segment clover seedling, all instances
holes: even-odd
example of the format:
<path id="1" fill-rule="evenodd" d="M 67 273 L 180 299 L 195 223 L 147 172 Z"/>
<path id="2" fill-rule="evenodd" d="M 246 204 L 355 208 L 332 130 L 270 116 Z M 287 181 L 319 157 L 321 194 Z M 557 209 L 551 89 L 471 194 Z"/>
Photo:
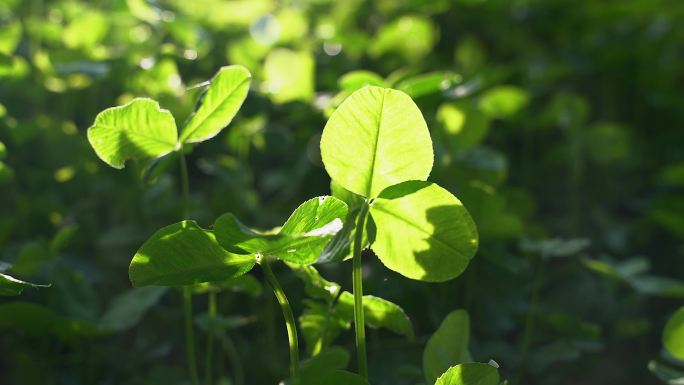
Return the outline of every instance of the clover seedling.
<path id="1" fill-rule="evenodd" d="M 400 91 L 371 86 L 359 90 L 347 98 L 331 116 L 324 129 L 321 141 L 321 153 L 324 165 L 334 184 L 348 191 L 346 197 L 358 195 L 352 200 L 361 204 L 356 220 L 353 251 L 353 284 L 356 339 L 359 373 L 366 378 L 368 373 L 365 340 L 361 262 L 361 249 L 365 246 L 366 218 L 369 213 L 375 226 L 374 239 L 369 240 L 371 248 L 385 266 L 411 279 L 433 282 L 445 281 L 456 277 L 462 273 L 477 250 L 478 236 L 474 222 L 459 200 L 448 191 L 433 183 L 426 181 L 432 168 L 434 155 L 429 131 L 421 112 L 409 96 Z"/>
<path id="2" fill-rule="evenodd" d="M 175 121 L 170 112 L 161 108 L 155 100 L 138 98 L 125 105 L 108 109 L 98 114 L 93 125 L 88 129 L 87 136 L 98 157 L 114 168 L 121 169 L 128 160 L 154 160 L 173 152 L 179 154 L 183 192 L 184 221 L 163 228 L 153 235 L 136 254 L 131 264 L 129 275 L 134 286 L 151 285 L 178 286 L 183 285 L 187 357 L 191 379 L 194 385 L 199 383 L 195 359 L 192 321 L 191 284 L 234 277 L 246 273 L 254 264 L 253 260 L 227 252 L 218 245 L 212 232 L 202 229 L 193 221 L 188 220 L 188 173 L 183 150 L 185 145 L 202 142 L 212 138 L 231 122 L 247 96 L 251 79 L 250 73 L 242 66 L 228 66 L 220 69 L 210 82 L 199 107 L 188 120 L 180 134 Z M 211 362 L 207 361 L 207 372 L 211 372 Z"/>

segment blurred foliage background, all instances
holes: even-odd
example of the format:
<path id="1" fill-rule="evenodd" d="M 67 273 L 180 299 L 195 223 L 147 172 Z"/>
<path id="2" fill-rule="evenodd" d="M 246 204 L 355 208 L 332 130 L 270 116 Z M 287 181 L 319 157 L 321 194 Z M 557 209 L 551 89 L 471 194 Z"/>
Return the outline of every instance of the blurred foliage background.
<path id="1" fill-rule="evenodd" d="M 178 384 L 186 382 L 179 297 L 160 290 L 130 291 L 127 266 L 136 249 L 158 228 L 178 220 L 181 200 L 176 164 L 165 160 L 153 168 L 138 162 L 116 172 L 98 160 L 84 136 L 99 111 L 142 95 L 157 99 L 182 122 L 192 110 L 199 88 L 221 65 L 243 64 L 254 74 L 253 86 L 241 112 L 219 138 L 190 153 L 191 217 L 206 225 L 228 210 L 253 225 L 268 229 L 281 222 L 302 200 L 329 193 L 329 180 L 321 164 L 318 142 L 327 117 L 346 96 L 367 83 L 397 88 L 414 97 L 431 129 L 437 159 L 431 178 L 460 197 L 476 221 L 482 239 L 479 253 L 464 275 L 446 284 L 412 282 L 386 269 L 371 255 L 366 257 L 366 291 L 402 305 L 413 322 L 417 337 L 412 343 L 384 331 L 368 331 L 372 384 L 422 384 L 420 364 L 423 344 L 450 310 L 466 308 L 471 316 L 471 348 L 475 361 L 495 360 L 511 384 L 658 384 L 681 363 L 661 354 L 660 336 L 667 317 L 684 302 L 684 101 L 684 3 L 674 0 L 579 1 L 575 0 L 281 0 L 97 0 L 0 0 L 0 251 L 1 269 L 36 282 L 52 282 L 50 289 L 28 290 L 21 298 L 0 301 L 0 384 Z M 224 385 L 235 371 L 243 371 L 246 384 L 276 384 L 288 369 L 285 333 L 272 293 L 257 288 L 220 296 L 226 359 Z M 304 286 L 281 265 L 277 268 L 298 316 L 303 310 Z M 351 289 L 351 263 L 321 268 L 324 275 Z M 345 332 L 338 343 L 353 352 L 353 333 Z M 198 296 L 195 311 L 206 312 L 206 304 Z"/>

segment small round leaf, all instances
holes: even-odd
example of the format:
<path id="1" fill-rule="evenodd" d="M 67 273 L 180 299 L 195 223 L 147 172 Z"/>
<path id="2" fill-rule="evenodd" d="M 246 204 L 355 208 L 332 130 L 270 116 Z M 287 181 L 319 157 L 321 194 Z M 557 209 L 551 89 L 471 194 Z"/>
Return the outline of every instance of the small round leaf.
<path id="1" fill-rule="evenodd" d="M 431 138 L 425 121 L 419 109 L 409 96 L 400 91 L 372 86 L 360 89 L 347 98 L 333 114 L 325 126 L 321 141 L 321 154 L 324 165 L 331 178 L 347 190 L 366 197 L 375 197 L 386 187 L 408 180 L 425 180 L 431 171 L 434 158 Z"/>
<path id="2" fill-rule="evenodd" d="M 370 213 L 377 227 L 376 238 L 371 247 L 385 266 L 409 278 L 425 281 L 438 282 L 455 278 L 464 271 L 477 250 L 478 236 L 475 224 L 467 211 L 458 199 L 446 190 L 433 183 L 421 181 L 409 181 L 388 188 L 381 193 L 371 207 Z"/>
<path id="3" fill-rule="evenodd" d="M 93 125 L 87 131 L 88 140 L 100 159 L 116 169 L 123 169 L 126 160 L 136 160 L 157 158 L 169 153 L 175 149 L 177 144 L 177 131 L 174 118 L 168 110 L 161 109 L 156 101 L 149 99 L 138 98 L 125 105 L 107 109 L 98 114 Z"/>

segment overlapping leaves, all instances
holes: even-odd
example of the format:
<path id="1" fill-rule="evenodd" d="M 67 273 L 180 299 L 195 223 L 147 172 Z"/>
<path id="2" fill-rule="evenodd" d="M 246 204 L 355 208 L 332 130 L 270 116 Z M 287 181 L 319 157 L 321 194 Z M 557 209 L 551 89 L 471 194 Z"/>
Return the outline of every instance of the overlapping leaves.
<path id="1" fill-rule="evenodd" d="M 370 214 L 377 228 L 377 233 L 371 247 L 387 267 L 409 278 L 427 281 L 443 281 L 454 278 L 462 273 L 477 250 L 478 238 L 476 227 L 467 211 L 456 197 L 441 187 L 425 181 L 431 171 L 434 157 L 430 135 L 421 112 L 409 96 L 400 91 L 377 87 L 365 87 L 355 92 L 333 113 L 324 130 L 321 141 L 321 153 L 324 164 L 334 183 L 354 194 L 362 196 L 370 206 Z"/>

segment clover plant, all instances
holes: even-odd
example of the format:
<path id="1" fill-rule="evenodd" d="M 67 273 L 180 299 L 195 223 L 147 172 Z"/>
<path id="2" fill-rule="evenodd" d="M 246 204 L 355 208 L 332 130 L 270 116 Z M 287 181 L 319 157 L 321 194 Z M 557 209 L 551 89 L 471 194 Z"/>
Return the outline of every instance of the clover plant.
<path id="1" fill-rule="evenodd" d="M 208 84 L 197 109 L 179 132 L 173 115 L 153 100 L 138 98 L 124 105 L 102 111 L 88 130 L 88 138 L 97 155 L 110 166 L 120 169 L 130 160 L 154 161 L 170 154 L 179 158 L 183 201 L 182 221 L 160 228 L 136 251 L 129 268 L 129 279 L 135 287 L 151 285 L 182 288 L 188 368 L 191 382 L 199 385 L 192 320 L 192 294 L 207 293 L 209 297 L 208 320 L 203 324 L 208 334 L 204 381 L 211 385 L 213 340 L 217 315 L 215 294 L 259 265 L 281 308 L 288 335 L 290 351 L 290 383 L 302 385 L 326 384 L 367 385 L 368 370 L 365 343 L 365 326 L 386 328 L 413 340 L 414 334 L 410 319 L 399 306 L 381 298 L 363 295 L 361 272 L 361 250 L 369 246 L 387 267 L 409 278 L 429 282 L 442 282 L 456 277 L 464 271 L 477 249 L 478 237 L 474 222 L 459 200 L 444 188 L 427 181 L 434 157 L 429 131 L 420 111 L 409 96 L 400 91 L 377 87 L 365 87 L 348 97 L 331 116 L 323 131 L 321 153 L 325 167 L 332 179 L 333 196 L 317 196 L 302 203 L 278 229 L 260 232 L 247 226 L 231 213 L 220 215 L 210 229 L 204 228 L 189 217 L 188 203 L 189 187 L 188 172 L 184 153 L 189 145 L 210 140 L 230 123 L 247 96 L 251 75 L 241 66 L 222 67 Z M 438 384 L 498 383 L 498 373 L 488 364 L 469 363 L 467 314 L 459 310 L 448 317 L 426 347 L 424 365 L 428 382 Z M 269 265 L 276 260 L 284 261 L 304 282 L 311 300 L 307 300 L 299 323 L 312 359 L 300 364 L 299 340 L 294 314 L 283 289 Z M 354 321 L 359 374 L 345 371 L 338 363 L 316 358 L 332 351 L 331 342 Z M 340 285 L 323 278 L 311 264 L 343 261 L 352 247 L 353 293 L 342 290 Z M 443 334 L 458 340 L 459 348 L 441 346 Z M 452 352 L 445 356 L 441 350 Z"/>
<path id="2" fill-rule="evenodd" d="M 346 99 L 331 116 L 324 129 L 321 141 L 321 153 L 324 165 L 334 183 L 360 197 L 360 207 L 356 220 L 353 247 L 353 284 L 356 339 L 359 371 L 364 377 L 368 376 L 364 323 L 361 249 L 365 247 L 364 234 L 368 234 L 367 215 L 370 214 L 374 232 L 370 246 L 384 265 L 408 278 L 431 282 L 445 281 L 456 277 L 462 273 L 477 250 L 478 236 L 474 222 L 459 200 L 449 192 L 436 184 L 426 181 L 432 168 L 434 155 L 428 127 L 419 109 L 407 94 L 393 89 L 371 86 L 360 89 Z"/>

